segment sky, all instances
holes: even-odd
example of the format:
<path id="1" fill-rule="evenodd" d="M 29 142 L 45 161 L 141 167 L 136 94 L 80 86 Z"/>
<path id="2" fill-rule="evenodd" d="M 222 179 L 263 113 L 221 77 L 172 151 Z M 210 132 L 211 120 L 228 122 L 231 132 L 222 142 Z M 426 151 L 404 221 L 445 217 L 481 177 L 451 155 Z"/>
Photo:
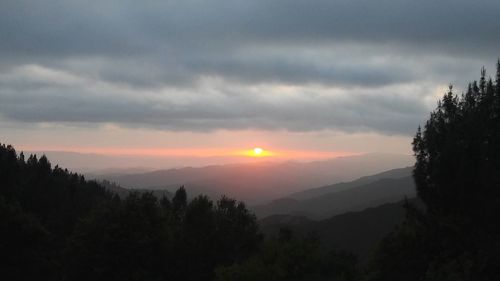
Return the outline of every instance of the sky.
<path id="1" fill-rule="evenodd" d="M 492 76 L 495 62 L 500 55 L 500 1 L 429 0 L 313 0 L 256 0 L 108 1 L 54 1 L 2 0 L 0 7 L 0 141 L 28 151 L 67 151 L 116 157 L 161 158 L 161 166 L 189 164 L 196 165 L 244 160 L 246 151 L 261 146 L 274 159 L 315 159 L 374 152 L 411 154 L 411 140 L 418 126 L 423 124 L 451 82 L 459 94 L 469 82 L 477 78 L 483 65 Z M 129 166 L 149 166 L 153 162 L 141 161 Z"/>

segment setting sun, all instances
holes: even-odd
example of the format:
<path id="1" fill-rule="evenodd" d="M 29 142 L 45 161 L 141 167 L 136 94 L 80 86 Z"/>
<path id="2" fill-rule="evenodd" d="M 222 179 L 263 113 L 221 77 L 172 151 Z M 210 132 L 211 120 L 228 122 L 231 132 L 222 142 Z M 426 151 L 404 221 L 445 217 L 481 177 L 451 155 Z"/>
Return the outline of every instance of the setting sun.
<path id="1" fill-rule="evenodd" d="M 265 151 L 261 148 L 257 147 L 253 149 L 253 153 L 256 155 L 263 155 L 261 154 Z"/>
<path id="2" fill-rule="evenodd" d="M 236 154 L 236 155 L 240 155 L 255 158 L 268 157 L 273 156 L 277 156 L 277 154 L 268 150 L 266 150 L 260 147 L 254 147 L 254 148 L 247 150 L 238 151 Z"/>

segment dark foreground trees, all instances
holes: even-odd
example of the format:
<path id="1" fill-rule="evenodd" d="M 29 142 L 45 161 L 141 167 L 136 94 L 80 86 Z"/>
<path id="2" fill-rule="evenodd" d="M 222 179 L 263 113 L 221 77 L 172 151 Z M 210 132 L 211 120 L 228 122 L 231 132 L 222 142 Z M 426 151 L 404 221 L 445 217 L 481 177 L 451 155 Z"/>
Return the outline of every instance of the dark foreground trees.
<path id="1" fill-rule="evenodd" d="M 159 199 L 151 193 L 131 193 L 124 199 L 107 191 L 96 182 L 87 181 L 81 176 L 56 167 L 52 168 L 47 158 L 31 156 L 26 160 L 22 154 L 18 155 L 13 147 L 0 145 L 0 256 L 0 276 L 1 280 L 165 280 L 186 280 L 191 281 L 214 280 L 216 267 L 218 280 L 319 280 L 354 280 L 356 276 L 356 260 L 353 256 L 323 249 L 318 239 L 297 237 L 285 231 L 279 238 L 264 240 L 259 231 L 255 216 L 249 212 L 243 203 L 224 197 L 215 202 L 203 195 L 190 200 L 182 186 L 171 200 L 165 197 Z"/>
<path id="2" fill-rule="evenodd" d="M 43 156 L 39 159 L 33 155 L 26 159 L 23 154 L 18 155 L 12 146 L 0 145 L 0 280 L 60 280 L 63 275 L 63 261 L 61 254 L 79 219 L 101 203 L 111 199 L 113 196 L 96 183 L 85 181 L 82 176 L 69 172 L 58 167 L 52 168 L 47 158 Z"/>
<path id="3" fill-rule="evenodd" d="M 0 280 L 212 280 L 215 267 L 229 265 L 246 259 L 257 249 L 262 237 L 258 230 L 255 216 L 248 211 L 243 203 L 224 197 L 215 203 L 203 195 L 188 201 L 185 189 L 180 187 L 171 201 L 167 198 L 158 199 L 150 193 L 132 193 L 124 200 L 110 193 L 96 183 L 57 167 L 53 168 L 45 157 L 30 156 L 27 160 L 10 146 L 0 145 Z"/>
<path id="4" fill-rule="evenodd" d="M 373 263 L 370 280 L 497 280 L 500 273 L 500 120 L 500 63 L 499 61 L 495 81 L 486 78 L 486 71 L 482 69 L 480 81 L 470 83 L 466 93 L 459 97 L 452 93 L 452 89 L 446 94 L 432 113 L 423 130 L 419 129 L 414 139 L 413 146 L 416 158 L 414 177 L 417 187 L 418 195 L 426 205 L 426 212 L 408 206 L 408 214 L 405 223 L 397 228 L 392 234 L 384 239 Z"/>
<path id="5" fill-rule="evenodd" d="M 182 215 L 175 214 L 181 209 L 174 209 L 166 198 L 159 200 L 150 193 L 141 194 L 133 193 L 123 201 L 117 200 L 108 203 L 93 211 L 79 224 L 70 238 L 69 245 L 65 253 L 68 276 L 70 280 L 211 280 L 215 266 L 228 264 L 247 258 L 257 246 L 261 238 L 253 215 L 249 214 L 243 204 L 226 198 L 219 200 L 215 206 L 207 197 L 199 196 L 189 202 L 178 199 L 186 200 L 183 189 L 180 189 L 174 198 L 186 208 Z"/>

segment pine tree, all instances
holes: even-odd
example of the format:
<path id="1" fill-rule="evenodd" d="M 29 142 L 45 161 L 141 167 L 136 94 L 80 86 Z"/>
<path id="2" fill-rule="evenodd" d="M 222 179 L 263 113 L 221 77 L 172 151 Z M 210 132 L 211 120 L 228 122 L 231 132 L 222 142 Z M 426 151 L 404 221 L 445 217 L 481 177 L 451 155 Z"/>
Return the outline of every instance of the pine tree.
<path id="1" fill-rule="evenodd" d="M 369 280 L 497 280 L 499 274 L 500 230 L 500 157 L 500 63 L 499 60 L 495 82 L 487 78 L 485 68 L 482 69 L 480 79 L 469 84 L 466 93 L 459 97 L 454 94 L 451 86 L 430 116 L 424 127 L 418 129 L 413 141 L 413 148 L 416 159 L 413 175 L 416 184 L 418 197 L 425 203 L 426 212 L 407 206 L 407 220 L 382 241 L 373 262 Z"/>

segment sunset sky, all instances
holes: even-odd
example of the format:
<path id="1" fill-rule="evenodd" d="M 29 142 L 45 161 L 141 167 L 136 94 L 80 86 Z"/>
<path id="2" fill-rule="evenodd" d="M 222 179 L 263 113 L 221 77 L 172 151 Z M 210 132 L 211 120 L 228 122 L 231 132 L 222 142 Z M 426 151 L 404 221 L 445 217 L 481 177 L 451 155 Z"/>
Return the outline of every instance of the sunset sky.
<path id="1" fill-rule="evenodd" d="M 161 157 L 167 160 L 161 165 L 181 165 L 184 158 L 189 166 L 211 163 L 200 158 L 226 162 L 248 157 L 244 152 L 260 146 L 274 159 L 317 159 L 370 152 L 411 153 L 411 138 L 451 82 L 460 93 L 469 81 L 478 77 L 480 68 L 484 65 L 491 74 L 500 50 L 500 1 L 474 1 L 474 8 L 469 7 L 470 1 L 359 0 L 323 1 L 290 0 L 214 1 L 43 1 L 5 0 L 0 3 L 0 141 L 28 151 L 59 151 L 98 154 L 110 156 Z M 138 167 L 148 163 L 133 163 Z"/>

